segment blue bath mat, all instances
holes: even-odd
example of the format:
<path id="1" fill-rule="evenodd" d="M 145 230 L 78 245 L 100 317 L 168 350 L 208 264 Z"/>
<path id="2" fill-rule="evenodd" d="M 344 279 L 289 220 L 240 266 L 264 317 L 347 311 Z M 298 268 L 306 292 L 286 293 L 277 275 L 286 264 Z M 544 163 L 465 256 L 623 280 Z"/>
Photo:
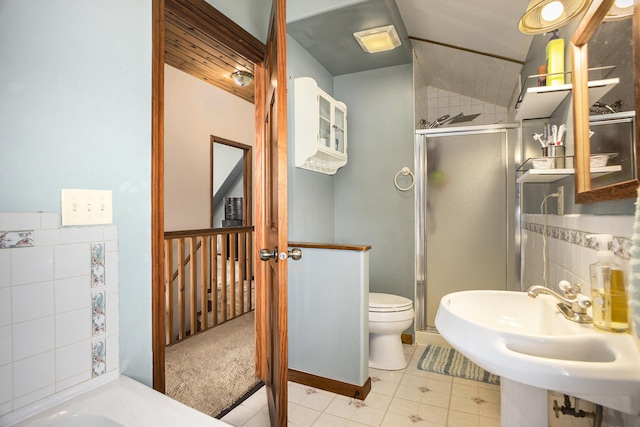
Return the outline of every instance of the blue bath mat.
<path id="1" fill-rule="evenodd" d="M 418 363 L 418 369 L 477 381 L 498 385 L 500 384 L 499 376 L 492 374 L 481 368 L 454 349 L 435 345 L 427 345 L 425 350 Z"/>

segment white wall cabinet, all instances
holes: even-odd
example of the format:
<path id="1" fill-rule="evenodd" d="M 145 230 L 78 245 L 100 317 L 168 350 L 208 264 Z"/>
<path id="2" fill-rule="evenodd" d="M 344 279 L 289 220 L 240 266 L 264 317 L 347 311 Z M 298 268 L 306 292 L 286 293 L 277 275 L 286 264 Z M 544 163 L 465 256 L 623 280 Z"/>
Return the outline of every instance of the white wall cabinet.
<path id="1" fill-rule="evenodd" d="M 345 104 L 334 99 L 318 87 L 316 82 L 312 78 L 302 77 L 294 80 L 294 140 L 295 166 L 301 168 L 331 175 L 335 174 L 338 169 L 347 163 L 347 109 Z"/>

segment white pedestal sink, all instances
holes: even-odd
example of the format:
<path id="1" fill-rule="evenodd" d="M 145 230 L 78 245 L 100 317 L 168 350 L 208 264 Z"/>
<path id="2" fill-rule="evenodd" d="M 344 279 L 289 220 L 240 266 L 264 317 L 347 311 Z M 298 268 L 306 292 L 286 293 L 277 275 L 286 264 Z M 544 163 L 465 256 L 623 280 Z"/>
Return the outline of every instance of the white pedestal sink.
<path id="1" fill-rule="evenodd" d="M 548 408 L 547 390 L 552 390 L 580 398 L 630 414 L 640 415 L 640 351 L 632 336 L 626 333 L 609 333 L 596 330 L 591 324 L 580 324 L 566 319 L 556 308 L 557 300 L 546 294 L 531 299 L 525 292 L 493 291 L 462 291 L 442 297 L 435 321 L 438 331 L 452 346 L 481 367 L 501 377 L 501 426 L 547 426 Z"/>

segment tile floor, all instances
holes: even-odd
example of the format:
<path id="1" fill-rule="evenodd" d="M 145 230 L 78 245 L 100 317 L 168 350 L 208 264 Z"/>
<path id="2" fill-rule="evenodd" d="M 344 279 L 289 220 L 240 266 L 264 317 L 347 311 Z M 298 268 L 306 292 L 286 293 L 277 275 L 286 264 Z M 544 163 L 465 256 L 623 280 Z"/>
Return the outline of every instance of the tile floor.
<path id="1" fill-rule="evenodd" d="M 434 427 L 500 427 L 500 390 L 498 386 L 417 370 L 417 364 L 426 347 L 405 345 L 405 351 L 410 362 L 406 370 L 396 371 L 368 370 L 372 381 L 372 389 L 364 402 L 295 383 L 289 383 L 289 426 L 299 427 L 314 426 L 350 427 L 365 426 L 398 427 L 409 426 Z M 269 427 L 269 421 L 265 390 L 262 388 L 221 420 L 237 427 Z"/>

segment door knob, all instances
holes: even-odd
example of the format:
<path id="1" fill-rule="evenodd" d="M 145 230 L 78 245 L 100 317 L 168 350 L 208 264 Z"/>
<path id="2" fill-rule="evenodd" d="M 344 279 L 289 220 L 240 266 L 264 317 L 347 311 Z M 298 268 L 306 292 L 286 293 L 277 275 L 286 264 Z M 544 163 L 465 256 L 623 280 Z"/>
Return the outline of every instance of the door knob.
<path id="1" fill-rule="evenodd" d="M 269 261 L 267 260 L 274 258 L 277 262 L 278 251 L 277 253 L 277 248 L 273 251 L 272 251 L 268 249 L 261 249 L 259 255 L 260 259 L 263 261 Z"/>
<path id="2" fill-rule="evenodd" d="M 303 254 L 302 250 L 299 248 L 293 248 L 292 250 L 288 252 L 288 256 L 293 260 L 299 260 L 302 258 Z"/>

